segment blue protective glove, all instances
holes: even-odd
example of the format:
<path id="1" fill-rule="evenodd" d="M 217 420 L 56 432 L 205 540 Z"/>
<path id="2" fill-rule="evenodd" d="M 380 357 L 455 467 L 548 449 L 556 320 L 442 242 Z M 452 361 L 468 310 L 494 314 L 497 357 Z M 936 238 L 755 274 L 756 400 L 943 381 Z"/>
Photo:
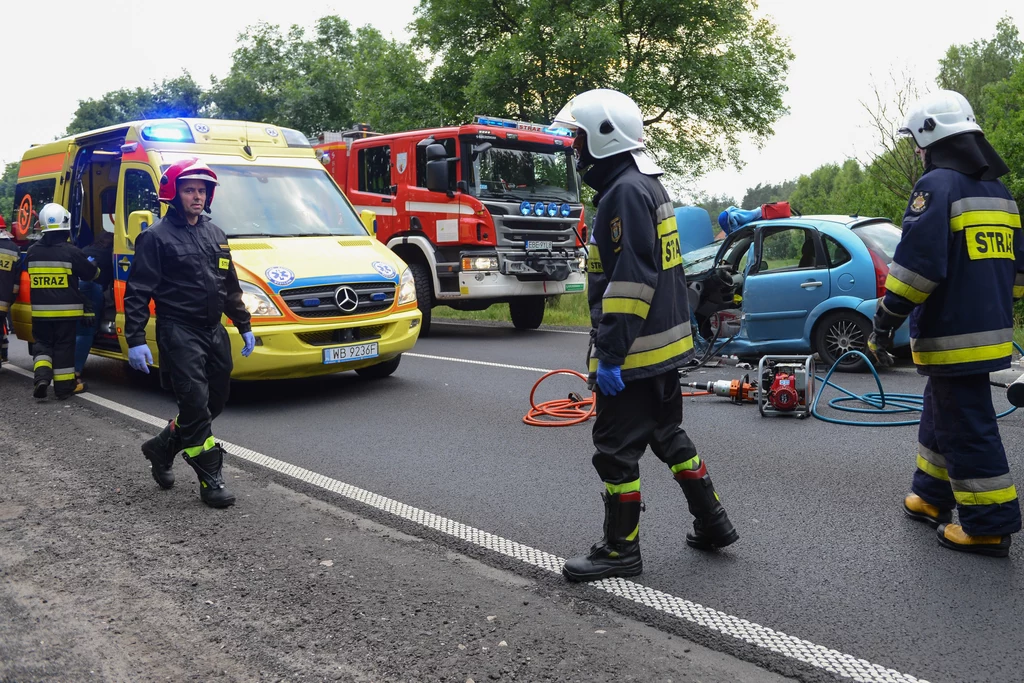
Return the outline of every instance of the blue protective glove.
<path id="1" fill-rule="evenodd" d="M 600 390 L 603 394 L 610 396 L 614 396 L 625 388 L 625 384 L 621 378 L 621 373 L 620 366 L 610 364 L 599 360 L 596 376 L 597 383 Z"/>
<path id="2" fill-rule="evenodd" d="M 136 370 L 149 374 L 148 364 L 153 364 L 153 358 L 148 345 L 143 344 L 129 348 L 128 357 L 130 366 Z"/>
<path id="3" fill-rule="evenodd" d="M 248 357 L 252 352 L 255 346 L 256 342 L 254 334 L 250 331 L 241 334 L 244 344 L 242 352 L 243 357 Z"/>

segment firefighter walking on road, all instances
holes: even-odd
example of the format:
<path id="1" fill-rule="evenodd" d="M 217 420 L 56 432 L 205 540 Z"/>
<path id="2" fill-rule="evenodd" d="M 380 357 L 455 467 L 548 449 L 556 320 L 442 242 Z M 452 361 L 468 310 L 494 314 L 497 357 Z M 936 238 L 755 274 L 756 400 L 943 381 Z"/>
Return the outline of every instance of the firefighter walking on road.
<path id="1" fill-rule="evenodd" d="M 663 173 L 644 152 L 642 112 L 629 97 L 617 91 L 600 89 L 585 92 L 571 100 L 556 117 L 553 125 L 575 131 L 574 149 L 584 181 L 598 192 L 593 202 L 597 207 L 588 258 L 588 283 L 593 329 L 589 366 L 591 387 L 596 383 L 596 417 L 592 432 L 596 451 L 591 462 L 604 482 L 604 538 L 586 555 L 567 560 L 562 573 L 572 581 L 591 581 L 613 576 L 635 576 L 643 571 L 638 537 L 641 508 L 639 461 L 648 446 L 668 466 L 684 493 L 695 522 L 685 541 L 694 548 L 710 549 L 729 545 L 738 539 L 696 447 L 682 428 L 682 395 L 678 370 L 694 355 L 681 253 L 672 201 L 657 177 Z"/>
<path id="2" fill-rule="evenodd" d="M 7 322 L 11 305 L 18 290 L 18 279 L 20 271 L 20 251 L 12 236 L 8 231 L 2 216 L 0 216 L 0 364 L 8 362 L 8 331 Z"/>
<path id="3" fill-rule="evenodd" d="M 152 476 L 163 489 L 173 487 L 172 463 L 178 452 L 197 474 L 202 502 L 212 507 L 228 507 L 236 500 L 226 488 L 222 475 L 223 447 L 213 439 L 212 423 L 227 402 L 233 365 L 228 334 L 220 319 L 225 313 L 234 324 L 245 342 L 242 355 L 248 357 L 256 345 L 225 233 L 203 214 L 209 213 L 218 181 L 213 170 L 193 157 L 176 163 L 168 168 L 160 179 L 159 200 L 170 205 L 166 215 L 139 236 L 124 298 L 126 339 L 129 347 L 129 365 L 145 373 L 154 360 L 145 339 L 151 298 L 156 304 L 156 337 L 161 368 L 169 377 L 180 412 L 159 434 L 142 445 L 143 455 L 152 462 Z"/>
<path id="4" fill-rule="evenodd" d="M 1013 349 L 1013 301 L 1024 296 L 1024 241 L 1018 208 L 1000 179 L 1009 169 L 985 138 L 966 99 L 954 91 L 939 91 L 914 104 L 900 133 L 912 137 L 926 170 L 914 188 L 903 221 L 903 233 L 886 281 L 886 292 L 877 309 L 868 346 L 880 364 L 889 364 L 894 332 L 910 316 L 911 350 L 918 372 L 928 377 L 919 429 L 917 467 L 903 510 L 909 517 L 936 527 L 939 544 L 956 550 L 992 556 L 1007 556 L 1013 534 L 1021 529 L 1021 513 L 996 420 L 988 373 L 1009 368 Z M 952 509 L 958 509 L 959 524 L 952 523 Z"/>
<path id="5" fill-rule="evenodd" d="M 34 385 L 33 396 L 38 399 L 45 399 L 52 379 L 55 398 L 63 400 L 75 393 L 78 385 L 74 369 L 76 334 L 79 319 L 86 314 L 85 305 L 78 286 L 79 280 L 92 281 L 99 276 L 100 270 L 82 251 L 69 242 L 71 216 L 61 204 L 49 203 L 39 211 L 41 238 L 26 251 L 25 266 L 29 279 L 34 359 Z"/>

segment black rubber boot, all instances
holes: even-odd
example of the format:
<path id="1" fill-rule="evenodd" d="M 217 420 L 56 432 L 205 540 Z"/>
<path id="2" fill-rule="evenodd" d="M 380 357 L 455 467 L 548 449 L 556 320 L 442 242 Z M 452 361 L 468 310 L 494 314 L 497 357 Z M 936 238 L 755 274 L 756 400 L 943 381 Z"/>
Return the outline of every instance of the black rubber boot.
<path id="1" fill-rule="evenodd" d="M 642 504 L 639 492 L 622 494 L 603 494 L 605 505 L 604 539 L 593 546 L 588 555 L 568 559 L 563 566 L 563 575 L 571 581 L 593 581 L 610 577 L 627 577 L 639 575 L 642 571 L 642 561 L 639 544 L 638 529 Z"/>
<path id="2" fill-rule="evenodd" d="M 196 471 L 200 485 L 200 493 L 202 502 L 211 507 L 220 508 L 231 506 L 235 503 L 235 496 L 226 489 L 222 474 L 223 450 L 220 444 L 216 444 L 213 448 L 204 451 L 194 457 L 190 457 L 183 452 L 183 459 Z"/>
<path id="3" fill-rule="evenodd" d="M 686 535 L 686 544 L 698 549 L 710 549 L 728 546 L 738 540 L 738 534 L 731 523 L 718 497 L 705 466 L 703 462 L 698 470 L 677 472 L 676 478 L 682 489 L 687 500 L 690 513 L 694 516 L 694 531 Z"/>
<path id="4" fill-rule="evenodd" d="M 33 393 L 33 397 L 37 399 L 43 399 L 47 398 L 49 385 L 49 381 L 37 381 L 34 385 Z"/>
<path id="5" fill-rule="evenodd" d="M 162 489 L 169 489 L 173 486 L 175 479 L 172 469 L 175 456 L 182 448 L 172 420 L 159 434 L 143 443 L 141 447 L 142 453 L 151 463 L 151 472 L 154 479 Z"/>

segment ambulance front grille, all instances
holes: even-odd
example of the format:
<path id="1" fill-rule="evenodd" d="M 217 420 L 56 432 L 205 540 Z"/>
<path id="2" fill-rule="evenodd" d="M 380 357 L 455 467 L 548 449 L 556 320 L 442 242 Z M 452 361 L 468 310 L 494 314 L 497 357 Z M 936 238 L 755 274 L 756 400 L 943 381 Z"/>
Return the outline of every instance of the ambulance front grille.
<path id="1" fill-rule="evenodd" d="M 299 317 L 310 318 L 336 317 L 373 314 L 389 310 L 394 305 L 396 294 L 396 287 L 394 283 L 386 282 L 375 282 L 371 283 L 342 283 L 287 289 L 281 290 L 280 295 L 289 309 Z M 337 304 L 336 292 L 342 287 L 349 287 L 356 291 L 358 302 L 354 310 L 344 312 Z"/>
<path id="2" fill-rule="evenodd" d="M 382 325 L 332 329 L 298 334 L 297 336 L 303 343 L 313 346 L 324 346 L 354 342 L 374 341 L 381 338 L 387 326 Z"/>

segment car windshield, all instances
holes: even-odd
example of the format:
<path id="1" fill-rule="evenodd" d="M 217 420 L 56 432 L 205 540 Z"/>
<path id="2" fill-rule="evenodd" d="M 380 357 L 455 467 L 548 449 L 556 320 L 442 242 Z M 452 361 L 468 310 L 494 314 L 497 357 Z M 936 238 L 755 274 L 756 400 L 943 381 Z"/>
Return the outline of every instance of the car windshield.
<path id="1" fill-rule="evenodd" d="M 298 168 L 284 168 L 250 165 L 211 165 L 219 180 L 211 215 L 214 222 L 230 237 L 258 236 L 263 237 L 336 236 L 364 236 L 368 234 L 359 218 L 348 204 L 325 170 Z"/>
<path id="2" fill-rule="evenodd" d="M 685 275 L 691 275 L 703 272 L 711 268 L 714 264 L 714 259 L 721 247 L 722 242 L 718 241 L 692 251 L 686 253 L 682 256 Z"/>
<path id="3" fill-rule="evenodd" d="M 495 145 L 473 151 L 472 164 L 472 193 L 479 198 L 497 198 L 527 200 L 554 200 L 562 202 L 578 202 L 578 194 L 575 171 L 572 161 L 571 150 L 559 151 L 549 151 L 526 146 L 522 148 L 500 147 Z"/>
<path id="4" fill-rule="evenodd" d="M 896 248 L 900 241 L 902 232 L 894 224 L 887 222 L 878 222 L 852 228 L 853 232 L 860 237 L 871 250 L 884 255 L 888 263 L 893 260 Z"/>

